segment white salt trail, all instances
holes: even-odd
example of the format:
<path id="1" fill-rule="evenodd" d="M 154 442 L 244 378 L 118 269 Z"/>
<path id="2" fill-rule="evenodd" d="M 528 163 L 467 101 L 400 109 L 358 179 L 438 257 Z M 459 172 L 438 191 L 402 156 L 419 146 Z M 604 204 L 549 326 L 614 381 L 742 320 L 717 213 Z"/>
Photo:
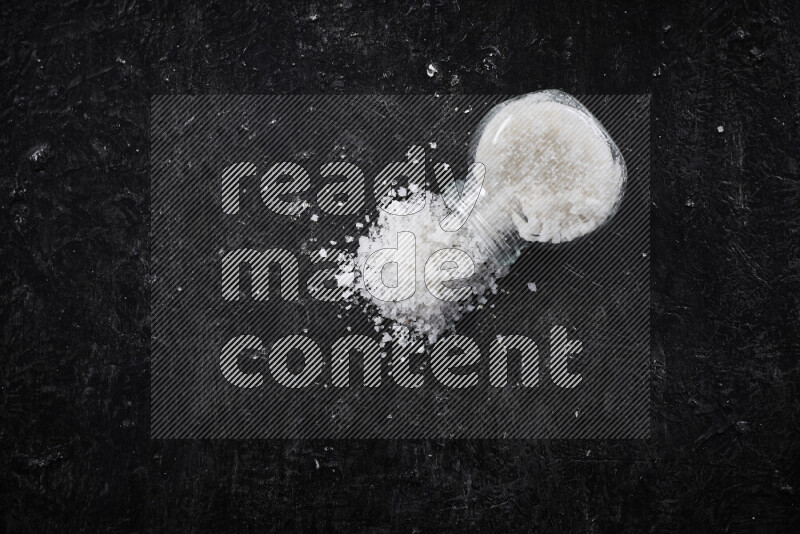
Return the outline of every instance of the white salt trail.
<path id="1" fill-rule="evenodd" d="M 370 227 L 369 235 L 360 237 L 356 263 L 361 273 L 368 258 L 374 253 L 384 249 L 397 248 L 397 236 L 399 232 L 412 232 L 415 236 L 415 291 L 410 298 L 395 302 L 376 299 L 364 286 L 362 279 L 358 285 L 358 291 L 381 316 L 389 320 L 395 341 L 404 344 L 410 340 L 423 339 L 433 343 L 445 332 L 452 331 L 454 323 L 470 308 L 468 304 L 483 296 L 488 291 L 497 292 L 496 278 L 502 272 L 492 261 L 484 244 L 466 227 L 459 231 L 449 232 L 443 231 L 438 221 L 448 213 L 441 198 L 431 196 L 424 209 L 412 215 L 394 215 L 381 209 L 377 222 Z M 444 301 L 434 296 L 426 285 L 425 276 L 425 263 L 435 251 L 457 247 L 471 257 L 475 267 L 475 275 L 461 284 L 471 287 L 471 296 L 464 301 Z M 383 272 L 383 279 L 387 286 L 397 285 L 397 269 L 390 264 Z M 389 204 L 390 211 L 400 211 Z"/>
<path id="2" fill-rule="evenodd" d="M 444 231 L 439 223 L 454 205 L 430 194 L 423 210 L 414 214 L 398 216 L 381 210 L 377 221 L 369 227 L 369 235 L 360 237 L 355 267 L 338 277 L 339 284 L 355 284 L 367 311 L 375 311 L 388 321 L 374 324 L 400 344 L 419 339 L 434 342 L 441 336 L 454 330 L 454 323 L 466 313 L 484 307 L 487 292 L 497 293 L 496 279 L 507 273 L 509 267 L 530 242 L 559 243 L 572 240 L 596 230 L 614 214 L 621 200 L 626 176 L 624 162 L 618 149 L 597 119 L 572 97 L 559 91 L 543 91 L 514 99 L 496 106 L 483 121 L 474 150 L 474 160 L 485 165 L 485 176 L 478 200 L 465 225 L 456 231 Z M 367 290 L 355 271 L 363 269 L 368 257 L 380 250 L 397 248 L 399 232 L 412 232 L 415 237 L 415 291 L 409 298 L 395 302 L 377 299 Z M 425 284 L 425 263 L 435 251 L 457 247 L 473 259 L 475 275 L 464 281 L 472 288 L 468 298 L 458 301 L 444 301 L 434 296 Z M 397 284 L 398 271 L 389 265 L 381 274 L 386 285 Z M 536 284 L 529 284 L 530 291 L 536 291 Z M 446 191 L 448 199 L 454 191 Z M 400 213 L 401 209 L 388 209 Z"/>

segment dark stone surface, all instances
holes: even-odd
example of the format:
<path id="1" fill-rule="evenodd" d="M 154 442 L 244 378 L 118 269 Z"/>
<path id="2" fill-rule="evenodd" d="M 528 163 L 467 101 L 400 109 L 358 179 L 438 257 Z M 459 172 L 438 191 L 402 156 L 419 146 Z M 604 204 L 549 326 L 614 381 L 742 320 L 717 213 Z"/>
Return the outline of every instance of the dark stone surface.
<path id="1" fill-rule="evenodd" d="M 0 173 L 3 349 L 0 359 L 0 506 L 6 531 L 181 531 L 186 530 L 351 531 L 792 532 L 800 520 L 800 402 L 798 398 L 800 339 L 800 146 L 798 104 L 800 76 L 800 8 L 793 2 L 712 2 L 652 8 L 556 1 L 502 5 L 488 2 L 344 2 L 337 5 L 218 3 L 197 7 L 117 1 L 88 6 L 81 3 L 9 2 L 2 6 Z M 653 438 L 646 441 L 153 441 L 149 439 L 148 168 L 148 105 L 151 94 L 250 93 L 520 93 L 551 87 L 579 94 L 652 93 L 652 270 Z M 439 70 L 433 78 L 425 74 L 429 62 Z"/>

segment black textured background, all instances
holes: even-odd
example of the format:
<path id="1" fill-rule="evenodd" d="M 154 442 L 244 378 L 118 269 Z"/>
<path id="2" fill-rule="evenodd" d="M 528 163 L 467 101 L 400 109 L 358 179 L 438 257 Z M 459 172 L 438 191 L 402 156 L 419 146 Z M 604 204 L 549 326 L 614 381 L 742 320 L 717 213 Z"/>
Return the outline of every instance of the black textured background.
<path id="1" fill-rule="evenodd" d="M 9 2 L 2 3 L 0 176 L 3 346 L 0 362 L 0 511 L 7 531 L 182 531 L 187 530 L 352 531 L 789 532 L 799 522 L 800 454 L 798 382 L 800 343 L 800 206 L 798 86 L 800 75 L 800 7 L 791 1 L 711 2 L 649 8 L 555 1 L 500 5 L 488 2 L 344 2 L 336 4 L 218 2 L 203 6 L 122 1 L 91 5 L 81 3 Z M 652 439 L 644 441 L 153 441 L 149 439 L 148 346 L 148 108 L 151 94 L 250 93 L 520 93 L 554 87 L 578 94 L 652 93 Z M 430 62 L 439 70 L 432 78 L 425 73 Z"/>

